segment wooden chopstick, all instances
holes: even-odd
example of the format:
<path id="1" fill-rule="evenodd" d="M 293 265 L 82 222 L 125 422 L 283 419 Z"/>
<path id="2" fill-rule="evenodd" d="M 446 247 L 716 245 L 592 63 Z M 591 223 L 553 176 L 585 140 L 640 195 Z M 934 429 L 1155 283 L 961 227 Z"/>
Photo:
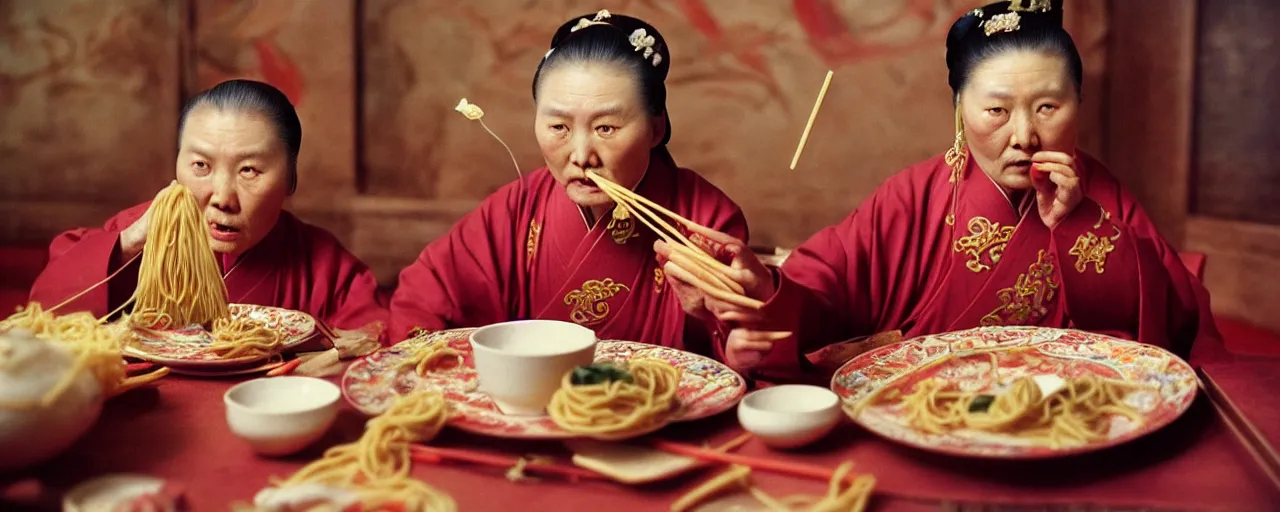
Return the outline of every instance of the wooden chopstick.
<path id="1" fill-rule="evenodd" d="M 411 445 L 411 457 L 414 462 L 437 463 L 443 460 L 452 460 L 503 468 L 509 468 L 516 465 L 519 459 L 505 456 L 460 449 L 445 448 L 425 445 Z M 540 463 L 529 460 L 523 468 L 528 471 L 563 476 L 575 479 L 610 480 L 605 475 L 579 467 Z"/>
<path id="2" fill-rule="evenodd" d="M 790 165 L 790 169 L 794 170 L 798 163 L 799 158 L 806 144 L 817 115 L 822 104 L 830 84 L 833 77 L 833 70 L 828 70 L 818 96 L 804 130 L 801 138 Z"/>
<path id="3" fill-rule="evenodd" d="M 1202 367 L 1196 369 L 1201 385 L 1211 403 L 1240 443 L 1257 463 L 1276 489 L 1280 489 L 1280 457 L 1267 440 L 1228 397 Z"/>
<path id="4" fill-rule="evenodd" d="M 691 230 L 705 236 L 713 238 L 720 234 L 715 230 L 701 225 L 686 218 L 666 208 L 631 190 L 621 186 L 606 179 L 593 172 L 592 174 L 600 178 L 618 191 L 619 194 L 624 195 L 653 209 L 671 218 L 684 225 Z"/>
<path id="5" fill-rule="evenodd" d="M 708 461 L 745 466 L 756 470 L 760 470 L 823 481 L 830 481 L 834 474 L 834 470 L 826 467 L 777 459 L 762 458 L 713 450 L 662 440 L 654 440 L 650 443 L 656 449 L 677 455 L 681 455 Z M 847 478 L 851 482 L 857 475 L 851 473 Z"/>
<path id="6" fill-rule="evenodd" d="M 703 271 L 708 279 L 701 278 L 696 275 L 692 284 L 704 292 L 716 298 L 745 308 L 758 309 L 763 308 L 764 302 L 744 296 L 743 287 L 725 274 L 734 270 L 732 268 L 715 259 L 652 211 L 647 208 L 644 203 L 652 205 L 673 217 L 691 225 L 696 224 L 604 178 L 593 172 L 588 171 L 586 175 L 619 205 L 630 208 L 638 219 L 662 238 L 672 247 L 672 259 L 683 268 Z M 659 229 L 654 223 L 660 224 L 663 229 Z M 678 237 L 679 241 L 674 240 L 671 235 Z M 703 231 L 710 229 L 699 226 Z"/>
<path id="7" fill-rule="evenodd" d="M 694 243 L 656 214 L 648 209 L 648 205 L 657 206 L 646 198 L 608 180 L 592 172 L 586 174 L 595 182 L 617 203 L 623 203 L 636 213 L 646 225 L 670 242 L 670 238 L 666 236 L 658 229 L 648 222 L 641 216 L 646 215 L 682 243 L 695 251 L 698 259 L 722 271 L 731 271 L 732 269 L 705 252 L 701 247 Z M 667 210 L 665 213 L 680 222 L 697 225 Z"/>

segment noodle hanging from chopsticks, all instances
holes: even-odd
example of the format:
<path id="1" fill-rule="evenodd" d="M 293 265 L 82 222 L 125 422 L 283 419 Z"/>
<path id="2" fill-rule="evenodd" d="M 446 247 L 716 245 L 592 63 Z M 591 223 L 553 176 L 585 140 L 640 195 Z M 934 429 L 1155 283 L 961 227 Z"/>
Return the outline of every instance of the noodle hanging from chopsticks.
<path id="1" fill-rule="evenodd" d="M 447 421 L 448 403 L 438 390 L 399 396 L 387 411 L 370 420 L 362 437 L 355 442 L 332 447 L 321 458 L 312 462 L 286 479 L 274 481 L 271 488 L 263 491 L 255 501 L 264 501 L 273 492 L 296 486 L 311 484 L 349 491 L 357 496 L 363 510 L 396 509 L 410 511 L 448 512 L 456 510 L 456 505 L 450 496 L 411 476 L 410 444 L 433 440 Z"/>
<path id="2" fill-rule="evenodd" d="M 638 359 L 629 362 L 628 369 L 630 380 L 618 379 L 592 384 L 575 384 L 572 380 L 573 372 L 566 374 L 548 406 L 548 414 L 557 425 L 568 431 L 601 439 L 621 439 L 647 432 L 660 425 L 678 408 L 677 393 L 682 372 L 667 362 L 655 359 Z"/>
<path id="3" fill-rule="evenodd" d="M 208 229 L 195 196 L 189 189 L 179 184 L 173 184 L 160 193 L 151 207 L 147 237 L 144 246 L 137 287 L 132 300 L 136 301 L 130 321 L 135 326 L 150 329 L 174 329 L 196 324 L 208 327 L 216 320 L 230 318 L 226 286 L 208 239 Z"/>

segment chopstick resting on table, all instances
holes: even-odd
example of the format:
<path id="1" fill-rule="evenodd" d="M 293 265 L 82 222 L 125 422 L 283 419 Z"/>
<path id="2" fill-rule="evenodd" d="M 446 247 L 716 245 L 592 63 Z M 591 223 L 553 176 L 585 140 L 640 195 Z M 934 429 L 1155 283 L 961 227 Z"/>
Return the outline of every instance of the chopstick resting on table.
<path id="1" fill-rule="evenodd" d="M 1256 461 L 1276 489 L 1280 490 L 1280 456 L 1261 433 L 1257 429 L 1243 414 L 1203 368 L 1197 368 L 1200 383 L 1211 403 L 1240 443 Z"/>

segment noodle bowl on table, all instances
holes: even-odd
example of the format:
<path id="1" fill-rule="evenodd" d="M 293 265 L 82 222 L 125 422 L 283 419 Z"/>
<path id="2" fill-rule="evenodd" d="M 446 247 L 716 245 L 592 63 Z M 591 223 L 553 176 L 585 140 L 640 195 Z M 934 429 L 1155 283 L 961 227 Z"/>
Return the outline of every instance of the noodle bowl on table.
<path id="1" fill-rule="evenodd" d="M 519 416 L 503 414 L 491 398 L 479 389 L 470 337 L 474 329 L 455 329 L 424 334 L 386 348 L 352 363 L 343 375 L 341 386 L 344 396 L 357 410 L 372 415 L 379 414 L 387 408 L 397 396 L 428 389 L 440 389 L 452 407 L 449 425 L 470 432 L 498 437 L 534 439 L 562 439 L 586 436 L 561 427 L 549 416 Z M 680 374 L 674 395 L 676 404 L 670 414 L 657 424 L 628 434 L 635 435 L 660 428 L 669 423 L 702 419 L 733 408 L 746 392 L 745 379 L 726 366 L 709 358 L 671 348 L 628 341 L 600 340 L 596 347 L 594 363 L 613 363 L 624 367 L 632 360 L 654 360 L 667 363 Z M 417 363 L 426 353 L 433 354 L 438 350 L 446 350 L 436 362 L 419 373 Z"/>
<path id="2" fill-rule="evenodd" d="M 832 389 L 840 396 L 851 419 L 881 437 L 929 451 L 958 456 L 1019 459 L 1049 458 L 1098 450 L 1141 437 L 1169 424 L 1187 410 L 1196 394 L 1197 382 L 1193 369 L 1183 360 L 1159 347 L 1082 331 L 1033 327 L 982 327 L 963 331 L 923 336 L 863 353 L 842 367 L 832 378 Z"/>

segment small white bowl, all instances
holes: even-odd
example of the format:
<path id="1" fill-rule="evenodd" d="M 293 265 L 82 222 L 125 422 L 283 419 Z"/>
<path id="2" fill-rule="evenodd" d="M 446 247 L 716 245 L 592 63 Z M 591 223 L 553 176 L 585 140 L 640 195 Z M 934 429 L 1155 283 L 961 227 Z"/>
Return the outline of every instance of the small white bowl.
<path id="1" fill-rule="evenodd" d="M 525 320 L 494 324 L 474 330 L 470 338 L 480 390 L 488 394 L 503 413 L 508 415 L 531 416 L 542 415 L 565 374 L 578 366 L 593 364 L 597 339 L 594 331 L 573 323 L 550 320 Z"/>
<path id="2" fill-rule="evenodd" d="M 280 456 L 298 452 L 321 438 L 332 424 L 338 412 L 341 393 L 336 385 L 324 379 L 299 376 L 280 376 L 245 381 L 229 389 L 224 396 L 227 422 L 232 432 L 249 443 L 253 450 L 264 455 Z"/>
<path id="3" fill-rule="evenodd" d="M 841 416 L 838 396 L 826 388 L 809 385 L 790 384 L 770 387 L 747 394 L 740 403 L 738 409 L 739 420 L 744 429 L 761 439 L 766 445 L 776 448 L 795 448 L 817 441 L 830 432 L 838 422 Z"/>

